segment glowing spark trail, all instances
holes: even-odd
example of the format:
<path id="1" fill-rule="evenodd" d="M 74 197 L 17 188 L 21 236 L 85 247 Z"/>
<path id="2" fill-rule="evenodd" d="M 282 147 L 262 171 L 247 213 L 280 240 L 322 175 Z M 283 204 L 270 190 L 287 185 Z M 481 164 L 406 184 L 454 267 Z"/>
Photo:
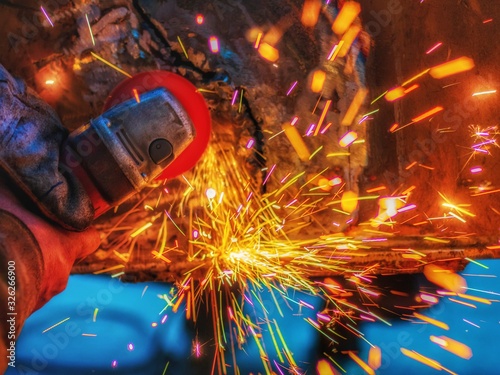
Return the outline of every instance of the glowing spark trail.
<path id="1" fill-rule="evenodd" d="M 54 25 L 52 21 L 47 13 L 43 7 L 42 5 L 40 8 L 42 12 L 48 21 L 51 26 L 54 27 Z"/>
<path id="2" fill-rule="evenodd" d="M 100 61 L 111 67 L 129 78 L 133 78 L 132 77 L 130 74 L 119 68 L 115 65 L 93 52 L 91 52 L 91 55 Z"/>

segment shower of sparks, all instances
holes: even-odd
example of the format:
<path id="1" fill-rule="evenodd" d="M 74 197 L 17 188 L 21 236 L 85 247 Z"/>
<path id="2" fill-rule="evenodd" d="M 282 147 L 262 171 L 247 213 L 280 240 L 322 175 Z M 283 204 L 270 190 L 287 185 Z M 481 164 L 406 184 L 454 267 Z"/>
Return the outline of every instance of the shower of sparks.
<path id="1" fill-rule="evenodd" d="M 52 21 L 46 11 L 43 7 L 42 5 L 40 8 L 42 12 L 51 26 L 54 27 L 54 25 Z"/>
<path id="2" fill-rule="evenodd" d="M 365 320 L 383 320 L 371 312 L 345 302 L 337 292 L 331 293 L 307 275 L 313 270 L 319 273 L 352 273 L 360 292 L 374 299 L 380 294 L 367 285 L 371 280 L 362 275 L 362 270 L 349 269 L 345 260 L 356 256 L 361 248 L 366 248 L 362 241 L 340 236 L 328 236 L 323 238 L 295 239 L 294 233 L 307 226 L 313 214 L 319 209 L 321 200 L 311 200 L 307 195 L 316 177 L 305 184 L 299 181 L 302 174 L 291 175 L 284 179 L 276 164 L 267 171 L 263 184 L 271 186 L 265 194 L 261 193 L 248 172 L 243 168 L 235 168 L 237 162 L 235 153 L 219 150 L 211 145 L 190 178 L 185 177 L 185 191 L 180 193 L 178 209 L 163 210 L 164 219 L 151 220 L 131 232 L 135 237 L 161 222 L 155 253 L 164 254 L 170 248 L 165 244 L 166 224 L 171 221 L 176 227 L 198 235 L 176 245 L 176 251 L 185 251 L 191 264 L 173 296 L 164 296 L 166 304 L 165 309 L 180 310 L 184 302 L 187 316 L 196 321 L 198 301 L 207 298 L 211 302 L 214 315 L 214 336 L 218 347 L 226 347 L 230 341 L 239 345 L 251 340 L 260 348 L 263 364 L 268 374 L 281 371 L 277 364 L 267 358 L 260 327 L 242 312 L 245 304 L 262 306 L 261 290 L 270 292 L 280 312 L 280 300 L 305 309 L 315 308 L 304 300 L 296 300 L 288 291 L 301 290 L 316 296 L 326 291 L 328 304 L 339 307 L 344 312 L 335 317 L 319 314 L 317 319 L 306 320 L 322 333 L 322 327 L 328 327 L 342 315 L 357 311 L 365 316 Z M 276 321 L 269 321 L 266 331 L 272 332 L 275 349 L 282 357 L 279 366 L 287 362 L 289 368 L 297 368 L 297 364 L 281 333 L 281 328 Z M 342 185 L 325 179 L 327 185 L 337 193 L 342 191 Z M 230 292 L 232 286 L 238 286 L 240 294 Z M 360 336 L 356 327 L 351 324 L 349 330 Z M 231 326 L 236 329 L 224 333 L 225 326 Z M 226 313 L 219 307 L 223 304 L 229 306 Z M 219 363 L 224 363 L 222 350 L 218 358 Z M 330 205 L 340 207 L 340 202 L 331 201 Z M 190 218 L 187 222 L 179 220 L 183 216 Z M 325 248 L 332 249 L 326 253 L 318 251 Z M 197 207 L 190 204 L 194 200 L 198 202 Z M 214 170 L 218 170 L 217 174 L 209 172 Z M 201 282 L 193 282 L 194 277 Z M 161 187 L 159 193 L 164 194 Z"/>
<path id="3" fill-rule="evenodd" d="M 297 290 L 323 299 L 324 309 L 304 320 L 333 343 L 341 337 L 334 327 L 339 325 L 371 346 L 368 363 L 351 351 L 346 354 L 367 373 L 373 374 L 382 362 L 382 352 L 365 338 L 356 323 L 360 321 L 389 323 L 369 309 L 384 292 L 374 285 L 371 267 L 353 267 L 349 260 L 367 257 L 372 246 L 389 241 L 395 226 L 407 222 L 415 226 L 447 222 L 462 225 L 476 216 L 470 206 L 438 193 L 442 199 L 439 217 L 430 217 L 409 200 L 416 186 L 401 186 L 394 193 L 382 185 L 364 190 L 370 194 L 385 190 L 384 195 L 359 196 L 349 184 L 348 177 L 327 168 L 309 175 L 305 169 L 294 173 L 277 163 L 260 170 L 259 180 L 242 166 L 236 150 L 221 149 L 214 141 L 191 173 L 178 180 L 184 187 L 172 193 L 163 186 L 158 186 L 156 203 L 140 204 L 144 209 L 143 220 L 133 227 L 126 227 L 124 237 L 117 247 L 127 247 L 128 251 L 114 251 L 125 264 L 141 234 L 157 233 L 156 243 L 149 252 L 157 261 L 174 264 L 170 255 L 185 254 L 186 258 L 181 279 L 176 281 L 176 288 L 160 297 L 164 302 L 161 324 L 167 320 L 166 311 L 185 311 L 187 318 L 196 322 L 200 301 L 208 301 L 213 313 L 213 328 L 217 355 L 212 372 L 226 373 L 227 355 L 249 342 L 256 344 L 266 374 L 301 373 L 277 321 L 267 316 L 266 304 L 261 293 L 269 292 L 278 313 L 283 317 L 282 302 L 301 311 L 315 310 L 314 306 L 294 294 Z M 492 300 L 465 294 L 468 286 L 462 276 L 428 263 L 423 271 L 428 280 L 446 290 L 435 292 L 421 291 L 417 303 L 427 306 L 437 304 L 441 298 L 472 308 L 477 307 L 470 302 L 491 304 Z M 328 226 L 316 215 L 327 210 L 342 214 L 348 226 L 353 219 L 352 214 L 362 200 L 372 200 L 379 203 L 378 211 L 362 230 L 370 237 L 356 239 L 335 232 L 344 224 L 339 220 L 329 222 L 334 234 L 323 228 L 322 235 L 307 232 L 311 223 Z M 415 81 L 428 74 L 437 79 L 472 69 L 474 62 L 467 58 L 460 58 L 423 71 L 376 97 L 371 105 L 384 97 L 392 102 L 419 88 Z M 327 152 L 323 145 L 314 144 L 312 153 L 304 141 L 304 128 L 297 129 L 298 116 L 283 126 L 281 131 L 274 131 L 268 139 L 285 136 L 302 162 L 307 163 L 326 154 L 327 158 L 351 157 L 351 152 Z M 333 28 L 345 35 L 331 50 L 327 59 L 331 62 L 338 57 L 344 57 L 360 30 L 353 22 L 359 12 L 357 3 L 348 1 L 346 11 Z M 496 126 L 470 125 L 469 129 L 474 143 L 466 149 L 472 153 L 470 160 L 478 154 L 490 156 L 492 147 L 499 147 L 496 138 L 499 133 Z M 364 103 L 369 91 L 361 86 L 356 93 L 341 121 L 343 126 L 361 125 L 379 111 L 366 109 Z M 332 124 L 327 117 L 332 100 L 327 100 L 321 114 L 313 120 L 303 120 L 307 136 L 323 135 Z M 463 358 L 469 357 L 468 347 L 445 336 L 431 336 L 431 342 Z M 254 46 L 262 57 L 273 63 L 279 59 L 278 45 L 265 43 L 260 32 Z M 446 323 L 414 311 L 417 307 L 413 305 L 407 318 L 415 323 L 430 324 L 449 331 Z M 388 131 L 393 133 L 440 113 L 445 108 L 436 106 L 414 118 L 406 125 L 393 124 Z M 319 95 L 315 110 L 321 101 L 327 73 L 319 69 L 313 73 L 310 89 Z M 392 248 L 406 260 L 426 264 L 426 254 L 413 249 Z M 436 369 L 451 372 L 432 359 L 402 347 L 403 354 Z M 337 144 L 345 148 L 363 141 L 355 131 L 347 129 Z M 424 238 L 426 244 L 445 246 L 451 241 L 446 235 L 435 234 Z M 342 274 L 352 287 L 348 289 L 329 278 L 320 281 L 315 275 Z M 316 369 L 320 375 L 337 373 L 329 361 L 320 360 Z M 410 159 L 404 169 L 413 172 L 420 167 L 432 172 L 436 168 Z M 264 331 L 271 336 L 273 349 L 278 355 L 276 362 L 268 355 L 263 336 Z M 264 316 L 254 322 L 243 310 L 248 306 L 261 308 Z M 238 113 L 243 109 L 244 89 L 233 90 L 231 106 L 239 100 Z M 207 42 L 212 53 L 219 53 L 219 39 L 212 35 Z M 197 339 L 192 342 L 193 356 L 204 356 L 202 345 Z M 92 52 L 93 56 L 129 78 L 129 74 Z M 355 304 L 345 298 L 355 292 L 367 303 Z M 114 277 L 124 274 L 123 264 L 96 273 L 118 271 Z M 294 80 L 285 95 L 289 97 L 300 83 Z M 475 196 L 500 192 L 492 187 L 489 191 L 476 190 Z M 242 148 L 252 149 L 257 141 L 251 137 Z M 425 52 L 429 55 L 443 45 L 440 41 Z M 484 170 L 476 163 L 469 173 L 476 174 Z M 190 58 L 181 39 L 177 38 L 185 57 Z M 475 96 L 497 93 L 491 90 L 471 94 Z M 323 353 L 335 366 L 345 372 L 328 354 Z M 195 20 L 200 26 L 205 20 L 199 14 Z M 465 259 L 479 266 L 486 267 L 474 259 Z M 68 318 L 43 331 L 45 332 L 64 322 Z M 92 318 L 95 323 L 98 311 L 97 307 Z M 135 100 L 141 100 L 134 88 Z M 402 297 L 404 292 L 390 291 Z M 86 16 L 93 43 L 92 29 Z M 126 349 L 135 350 L 131 342 Z M 480 327 L 464 319 L 467 324 Z M 317 125 L 305 121 L 317 121 Z M 437 129 L 446 132 L 449 128 Z"/>

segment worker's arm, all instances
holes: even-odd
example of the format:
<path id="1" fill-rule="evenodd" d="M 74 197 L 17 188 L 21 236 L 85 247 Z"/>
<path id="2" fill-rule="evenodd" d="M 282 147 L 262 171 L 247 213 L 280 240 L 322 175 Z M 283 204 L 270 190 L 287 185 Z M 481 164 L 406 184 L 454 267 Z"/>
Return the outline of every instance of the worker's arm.
<path id="1" fill-rule="evenodd" d="M 67 135 L 54 111 L 20 81 L 15 79 L 0 65 L 0 273 L 1 277 L 0 284 L 0 374 L 10 363 L 15 364 L 13 357 L 9 358 L 16 339 L 25 320 L 31 313 L 42 306 L 53 296 L 65 288 L 71 268 L 76 260 L 87 255 L 98 247 L 99 237 L 93 229 L 84 230 L 92 223 L 93 211 L 89 198 L 76 179 L 59 173 L 59 154 L 61 146 Z"/>

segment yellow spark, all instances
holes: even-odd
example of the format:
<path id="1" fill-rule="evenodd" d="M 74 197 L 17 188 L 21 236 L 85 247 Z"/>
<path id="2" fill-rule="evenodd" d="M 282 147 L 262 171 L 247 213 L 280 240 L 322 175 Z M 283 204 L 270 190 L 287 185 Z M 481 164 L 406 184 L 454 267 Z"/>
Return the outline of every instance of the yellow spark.
<path id="1" fill-rule="evenodd" d="M 459 73 L 467 71 L 473 69 L 475 65 L 473 59 L 466 57 L 461 57 L 456 59 L 442 64 L 434 67 L 430 69 L 429 74 L 434 78 L 439 79 L 443 78 Z"/>
<path id="2" fill-rule="evenodd" d="M 351 25 L 347 31 L 346 31 L 341 40 L 343 42 L 341 48 L 340 46 L 338 56 L 341 57 L 345 57 L 349 51 L 352 45 L 352 44 L 360 32 L 361 31 L 361 27 L 357 25 Z"/>
<path id="3" fill-rule="evenodd" d="M 451 243 L 449 242 L 451 241 L 438 238 L 426 236 L 425 238 L 424 236 L 424 240 L 431 241 L 431 242 L 444 243 L 444 244 Z"/>
<path id="4" fill-rule="evenodd" d="M 386 95 L 388 91 L 386 91 L 384 92 L 374 99 L 370 104 L 371 105 L 372 105 Z"/>
<path id="5" fill-rule="evenodd" d="M 445 323 L 435 319 L 428 317 L 416 312 L 414 312 L 413 315 L 417 318 L 435 326 L 445 330 L 449 330 L 449 326 Z"/>
<path id="6" fill-rule="evenodd" d="M 309 160 L 312 160 L 313 157 L 323 149 L 323 146 L 321 146 L 313 152 L 309 157 Z"/>
<path id="7" fill-rule="evenodd" d="M 497 90 L 488 90 L 490 91 L 477 92 L 472 94 L 472 96 L 476 96 L 492 94 L 497 92 Z"/>
<path id="8" fill-rule="evenodd" d="M 137 237 L 138 235 L 142 233 L 153 225 L 153 223 L 152 222 L 148 222 L 138 229 L 134 231 L 134 232 L 130 234 L 130 237 L 133 238 Z"/>
<path id="9" fill-rule="evenodd" d="M 464 302 L 464 301 L 457 300 L 453 298 L 447 298 L 451 301 L 465 306 L 473 308 L 478 308 L 473 304 Z"/>
<path id="10" fill-rule="evenodd" d="M 350 126 L 354 120 L 354 119 L 358 113 L 360 108 L 364 101 L 369 91 L 365 88 L 359 88 L 352 101 L 343 119 L 342 120 L 341 125 L 346 126 Z"/>
<path id="11" fill-rule="evenodd" d="M 132 90 L 137 103 L 140 103 L 140 99 L 137 89 L 133 88 L 135 89 Z"/>
<path id="12" fill-rule="evenodd" d="M 66 318 L 59 322 L 51 326 L 43 331 L 42 332 L 42 333 L 46 333 L 48 331 L 65 322 L 69 320 L 71 318 L 69 317 Z"/>
<path id="13" fill-rule="evenodd" d="M 410 169 L 418 163 L 415 161 L 413 162 L 406 167 L 405 170 L 409 170 Z"/>
<path id="14" fill-rule="evenodd" d="M 160 259 L 166 263 L 170 263 L 173 262 L 169 259 L 165 257 L 160 253 L 156 251 L 152 251 L 152 253 L 155 257 L 156 258 Z"/>
<path id="15" fill-rule="evenodd" d="M 444 269 L 434 264 L 427 264 L 424 268 L 424 276 L 431 282 L 447 290 L 457 293 L 461 292 L 467 288 L 467 284 L 464 278 L 457 274 L 446 269 Z"/>
<path id="16" fill-rule="evenodd" d="M 487 299 L 475 296 L 465 294 L 461 293 L 458 293 L 457 295 L 462 298 L 489 305 L 491 305 L 491 301 Z"/>
<path id="17" fill-rule="evenodd" d="M 186 58 L 189 59 L 189 58 L 188 54 L 180 37 L 181 36 L 177 36 L 177 39 Z"/>
<path id="18" fill-rule="evenodd" d="M 485 265 L 470 258 L 467 257 L 465 258 L 464 259 L 481 267 L 485 269 L 489 269 L 489 267 Z M 486 247 L 489 248 L 491 247 Z"/>
<path id="19" fill-rule="evenodd" d="M 347 133 L 339 140 L 339 145 L 344 148 L 350 146 L 356 140 L 358 136 L 356 132 L 352 131 L 351 131 Z"/>
<path id="20" fill-rule="evenodd" d="M 442 366 L 438 362 L 420 354 L 415 351 L 411 351 L 407 349 L 403 348 L 400 348 L 401 352 L 406 356 L 424 364 L 428 366 L 437 370 L 442 370 Z"/>
<path id="21" fill-rule="evenodd" d="M 411 78 L 404 82 L 401 86 L 405 86 L 419 78 L 427 74 L 430 70 L 431 69 L 427 69 L 419 73 Z"/>
<path id="22" fill-rule="evenodd" d="M 311 85 L 310 87 L 312 92 L 317 93 L 321 92 L 326 78 L 326 73 L 322 70 L 318 69 L 313 73 Z"/>
<path id="23" fill-rule="evenodd" d="M 374 370 L 376 370 L 381 367 L 382 361 L 382 353 L 381 349 L 377 346 L 373 347 L 371 347 L 369 351 L 368 362 L 369 366 Z"/>
<path id="24" fill-rule="evenodd" d="M 385 99 L 390 102 L 396 101 L 398 99 L 402 98 L 406 93 L 404 88 L 402 87 L 397 87 L 389 91 L 385 94 Z"/>
<path id="25" fill-rule="evenodd" d="M 279 58 L 279 52 L 276 48 L 271 45 L 267 43 L 260 43 L 258 50 L 259 53 L 262 57 L 271 62 L 276 62 Z"/>
<path id="26" fill-rule="evenodd" d="M 420 115 L 412 119 L 412 123 L 416 123 L 425 119 L 432 116 L 433 115 L 442 111 L 443 111 L 444 108 L 440 106 L 437 106 Z"/>
<path id="27" fill-rule="evenodd" d="M 335 372 L 332 367 L 328 362 L 327 360 L 323 359 L 319 361 L 318 362 L 316 368 L 317 374 L 320 375 L 335 375 Z"/>
<path id="28" fill-rule="evenodd" d="M 261 32 L 259 32 L 257 36 L 256 43 L 255 41 L 254 48 L 257 49 L 258 49 L 260 44 L 261 38 L 262 40 L 263 33 Z"/>
<path id="29" fill-rule="evenodd" d="M 327 157 L 334 157 L 345 156 L 349 156 L 352 154 L 349 152 L 338 152 L 336 153 L 331 153 L 327 154 Z"/>
<path id="30" fill-rule="evenodd" d="M 472 350 L 466 345 L 462 343 L 445 336 L 435 336 L 431 335 L 430 338 L 431 341 L 437 344 L 442 348 L 464 359 L 470 359 L 472 356 Z"/>
<path id="31" fill-rule="evenodd" d="M 121 265 L 117 265 L 106 268 L 105 269 L 93 272 L 93 274 L 100 274 L 107 273 L 114 270 L 125 267 L 123 264 L 119 264 Z"/>
<path id="32" fill-rule="evenodd" d="M 359 365 L 367 374 L 371 375 L 375 375 L 375 371 L 373 369 L 354 353 L 350 351 L 348 353 L 349 357 Z"/>
<path id="33" fill-rule="evenodd" d="M 86 19 L 90 35 L 91 37 L 92 43 L 95 47 L 95 42 L 94 37 L 92 31 L 91 25 L 90 24 L 89 19 L 87 14 L 85 14 Z"/>
<path id="34" fill-rule="evenodd" d="M 321 0 L 305 0 L 303 7 L 301 19 L 302 24 L 307 27 L 314 27 L 317 23 L 322 4 L 321 5 Z"/>
<path id="35" fill-rule="evenodd" d="M 91 52 L 91 55 L 102 62 L 111 67 L 122 74 L 128 77 L 128 78 L 132 78 L 132 75 L 119 68 L 115 65 L 93 52 Z"/>
<path id="36" fill-rule="evenodd" d="M 94 309 L 93 318 L 93 322 L 96 322 L 97 315 L 99 310 L 100 309 L 96 308 Z"/>
<path id="37" fill-rule="evenodd" d="M 334 46 L 328 58 L 329 61 L 334 61 L 338 55 L 344 44 L 345 43 L 344 40 L 340 40 L 339 43 Z"/>
<path id="38" fill-rule="evenodd" d="M 325 106 L 321 115 L 314 133 L 314 136 L 317 136 L 325 118 L 330 106 L 332 102 L 332 100 L 327 100 Z"/>
<path id="39" fill-rule="evenodd" d="M 475 217 L 476 215 L 467 210 L 461 207 L 467 206 L 471 206 L 469 205 L 456 205 L 452 203 L 451 202 L 445 195 L 439 192 L 439 194 L 445 201 L 445 203 L 442 203 L 443 208 L 444 207 L 450 208 L 458 212 L 458 214 L 462 214 L 471 217 Z"/>
<path id="40" fill-rule="evenodd" d="M 346 32 L 357 17 L 361 11 L 361 7 L 359 3 L 354 1 L 348 1 L 350 2 L 345 2 L 335 20 L 332 26 L 332 30 L 338 35 L 342 35 Z"/>
<path id="41" fill-rule="evenodd" d="M 293 147 L 302 161 L 308 161 L 311 155 L 308 148 L 305 143 L 302 137 L 299 133 L 296 127 L 292 126 L 289 122 L 282 125 L 282 128 Z"/>

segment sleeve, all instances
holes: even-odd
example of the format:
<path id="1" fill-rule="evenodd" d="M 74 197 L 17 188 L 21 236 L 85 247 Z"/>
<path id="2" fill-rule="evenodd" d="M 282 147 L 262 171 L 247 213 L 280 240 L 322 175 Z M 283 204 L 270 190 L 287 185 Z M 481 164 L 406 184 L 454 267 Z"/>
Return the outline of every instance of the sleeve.
<path id="1" fill-rule="evenodd" d="M 0 209 L 0 272 L 2 276 L 0 282 L 0 311 L 1 317 L 0 332 L 1 336 L 0 343 L 0 373 L 4 372 L 9 365 L 15 364 L 16 351 L 15 347 L 17 338 L 26 319 L 37 307 L 40 295 L 40 289 L 44 274 L 42 253 L 39 245 L 32 233 L 25 224 L 9 212 Z"/>

